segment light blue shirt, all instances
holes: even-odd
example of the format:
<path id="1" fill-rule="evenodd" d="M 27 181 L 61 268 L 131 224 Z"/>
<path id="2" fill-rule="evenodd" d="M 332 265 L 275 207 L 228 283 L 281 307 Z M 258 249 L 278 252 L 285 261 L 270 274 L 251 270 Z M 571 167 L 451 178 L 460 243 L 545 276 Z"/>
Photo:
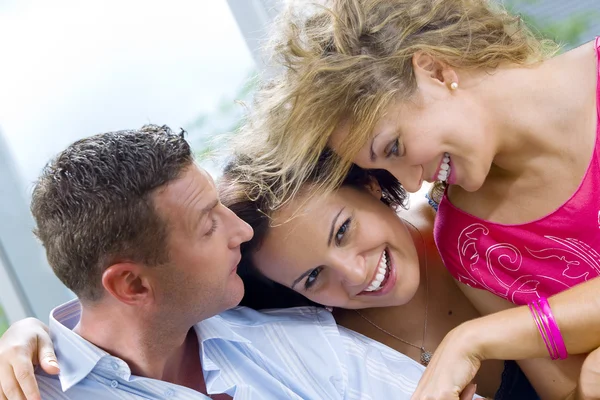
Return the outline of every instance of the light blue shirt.
<path id="1" fill-rule="evenodd" d="M 194 326 L 200 343 L 200 356 L 208 394 L 227 393 L 236 400 L 327 399 L 410 399 L 425 368 L 411 359 L 373 340 L 337 325 L 331 314 L 326 310 L 307 307 L 259 312 L 241 306 L 201 322 Z M 124 361 L 109 354 L 74 333 L 72 329 L 80 319 L 80 303 L 75 300 L 58 307 L 51 313 L 49 326 L 61 370 L 59 377 L 47 375 L 38 368 L 36 375 L 43 399 L 209 399 L 205 395 L 188 388 L 165 382 L 133 375 Z"/>

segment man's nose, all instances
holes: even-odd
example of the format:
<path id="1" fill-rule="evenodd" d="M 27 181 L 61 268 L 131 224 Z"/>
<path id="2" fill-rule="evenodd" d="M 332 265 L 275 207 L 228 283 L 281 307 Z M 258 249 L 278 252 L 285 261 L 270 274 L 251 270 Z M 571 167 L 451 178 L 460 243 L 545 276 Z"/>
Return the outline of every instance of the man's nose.
<path id="1" fill-rule="evenodd" d="M 251 240 L 254 234 L 252 227 L 247 223 L 238 217 L 237 215 L 227 208 L 225 208 L 226 217 L 229 221 L 231 232 L 229 242 L 229 248 L 235 248 L 239 246 L 243 243 Z"/>

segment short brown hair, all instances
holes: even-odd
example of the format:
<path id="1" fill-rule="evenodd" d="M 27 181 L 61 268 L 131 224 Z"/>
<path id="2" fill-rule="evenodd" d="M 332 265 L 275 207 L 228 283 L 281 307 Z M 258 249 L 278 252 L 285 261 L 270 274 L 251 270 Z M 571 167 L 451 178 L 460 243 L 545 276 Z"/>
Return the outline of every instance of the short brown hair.
<path id="1" fill-rule="evenodd" d="M 95 301 L 101 298 L 103 293 L 101 277 L 105 269 L 114 263 L 126 261 L 143 263 L 149 266 L 158 265 L 168 261 L 168 250 L 166 246 L 167 226 L 155 210 L 152 195 L 154 190 L 179 177 L 181 171 L 193 163 L 192 151 L 182 134 L 175 134 L 166 126 L 146 125 L 140 129 L 103 133 L 75 142 L 46 165 L 34 188 L 31 207 L 37 226 L 34 232 L 44 245 L 49 262 L 58 278 L 82 300 Z"/>

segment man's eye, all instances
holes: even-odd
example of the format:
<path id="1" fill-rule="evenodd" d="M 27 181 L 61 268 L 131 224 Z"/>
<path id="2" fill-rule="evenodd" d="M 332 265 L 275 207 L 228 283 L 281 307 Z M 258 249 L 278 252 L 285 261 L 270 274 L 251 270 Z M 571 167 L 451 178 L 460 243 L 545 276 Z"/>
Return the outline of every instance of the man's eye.
<path id="1" fill-rule="evenodd" d="M 212 217 L 212 224 L 210 229 L 206 234 L 206 236 L 212 236 L 212 235 L 216 230 L 218 225 L 217 222 L 216 218 Z"/>
<path id="2" fill-rule="evenodd" d="M 308 276 L 305 283 L 305 289 L 309 289 L 314 285 L 316 280 L 318 276 L 322 270 L 322 267 L 318 267 L 311 271 L 311 272 Z"/>
<path id="3" fill-rule="evenodd" d="M 341 244 L 349 228 L 351 222 L 351 218 L 348 218 L 340 227 L 337 232 L 335 238 L 336 244 L 339 245 Z"/>

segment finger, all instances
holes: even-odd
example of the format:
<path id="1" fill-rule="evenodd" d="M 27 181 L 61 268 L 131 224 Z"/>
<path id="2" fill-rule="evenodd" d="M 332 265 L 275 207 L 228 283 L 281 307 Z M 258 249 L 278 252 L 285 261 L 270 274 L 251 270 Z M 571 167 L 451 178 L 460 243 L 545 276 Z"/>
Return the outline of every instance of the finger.
<path id="1" fill-rule="evenodd" d="M 23 393 L 20 388 L 17 380 L 11 367 L 0 369 L 0 391 L 7 400 L 26 400 Z"/>
<path id="2" fill-rule="evenodd" d="M 40 363 L 41 368 L 47 373 L 51 375 L 56 375 L 60 372 L 60 368 L 51 342 L 47 342 L 43 339 L 39 339 L 38 342 L 39 348 L 38 359 Z"/>
<path id="3" fill-rule="evenodd" d="M 477 386 L 476 384 L 470 384 L 466 386 L 466 387 L 463 391 L 460 396 L 460 400 L 472 400 L 474 395 L 476 394 L 476 390 Z"/>
<path id="4" fill-rule="evenodd" d="M 17 362 L 13 365 L 14 375 L 16 378 L 22 392 L 27 400 L 40 400 L 41 398 L 37 382 L 35 375 L 33 366 L 29 360 L 22 360 L 24 361 Z"/>
<path id="5" fill-rule="evenodd" d="M 58 362 L 54 359 L 53 359 L 49 357 L 48 358 L 44 358 L 40 364 L 41 368 L 47 373 L 51 375 L 58 375 L 60 372 L 60 368 Z"/>
<path id="6" fill-rule="evenodd" d="M 600 398 L 600 349 L 596 349 L 587 356 L 583 364 L 579 379 L 578 386 L 575 395 L 572 397 L 578 400 L 595 400 Z"/>
<path id="7" fill-rule="evenodd" d="M 33 354 L 33 360 L 34 364 L 38 363 L 45 372 L 51 375 L 55 375 L 60 372 L 60 368 L 58 364 L 56 354 L 55 355 L 53 344 L 45 326 L 43 326 L 44 329 L 36 335 L 35 347 L 37 350 L 37 354 Z"/>

